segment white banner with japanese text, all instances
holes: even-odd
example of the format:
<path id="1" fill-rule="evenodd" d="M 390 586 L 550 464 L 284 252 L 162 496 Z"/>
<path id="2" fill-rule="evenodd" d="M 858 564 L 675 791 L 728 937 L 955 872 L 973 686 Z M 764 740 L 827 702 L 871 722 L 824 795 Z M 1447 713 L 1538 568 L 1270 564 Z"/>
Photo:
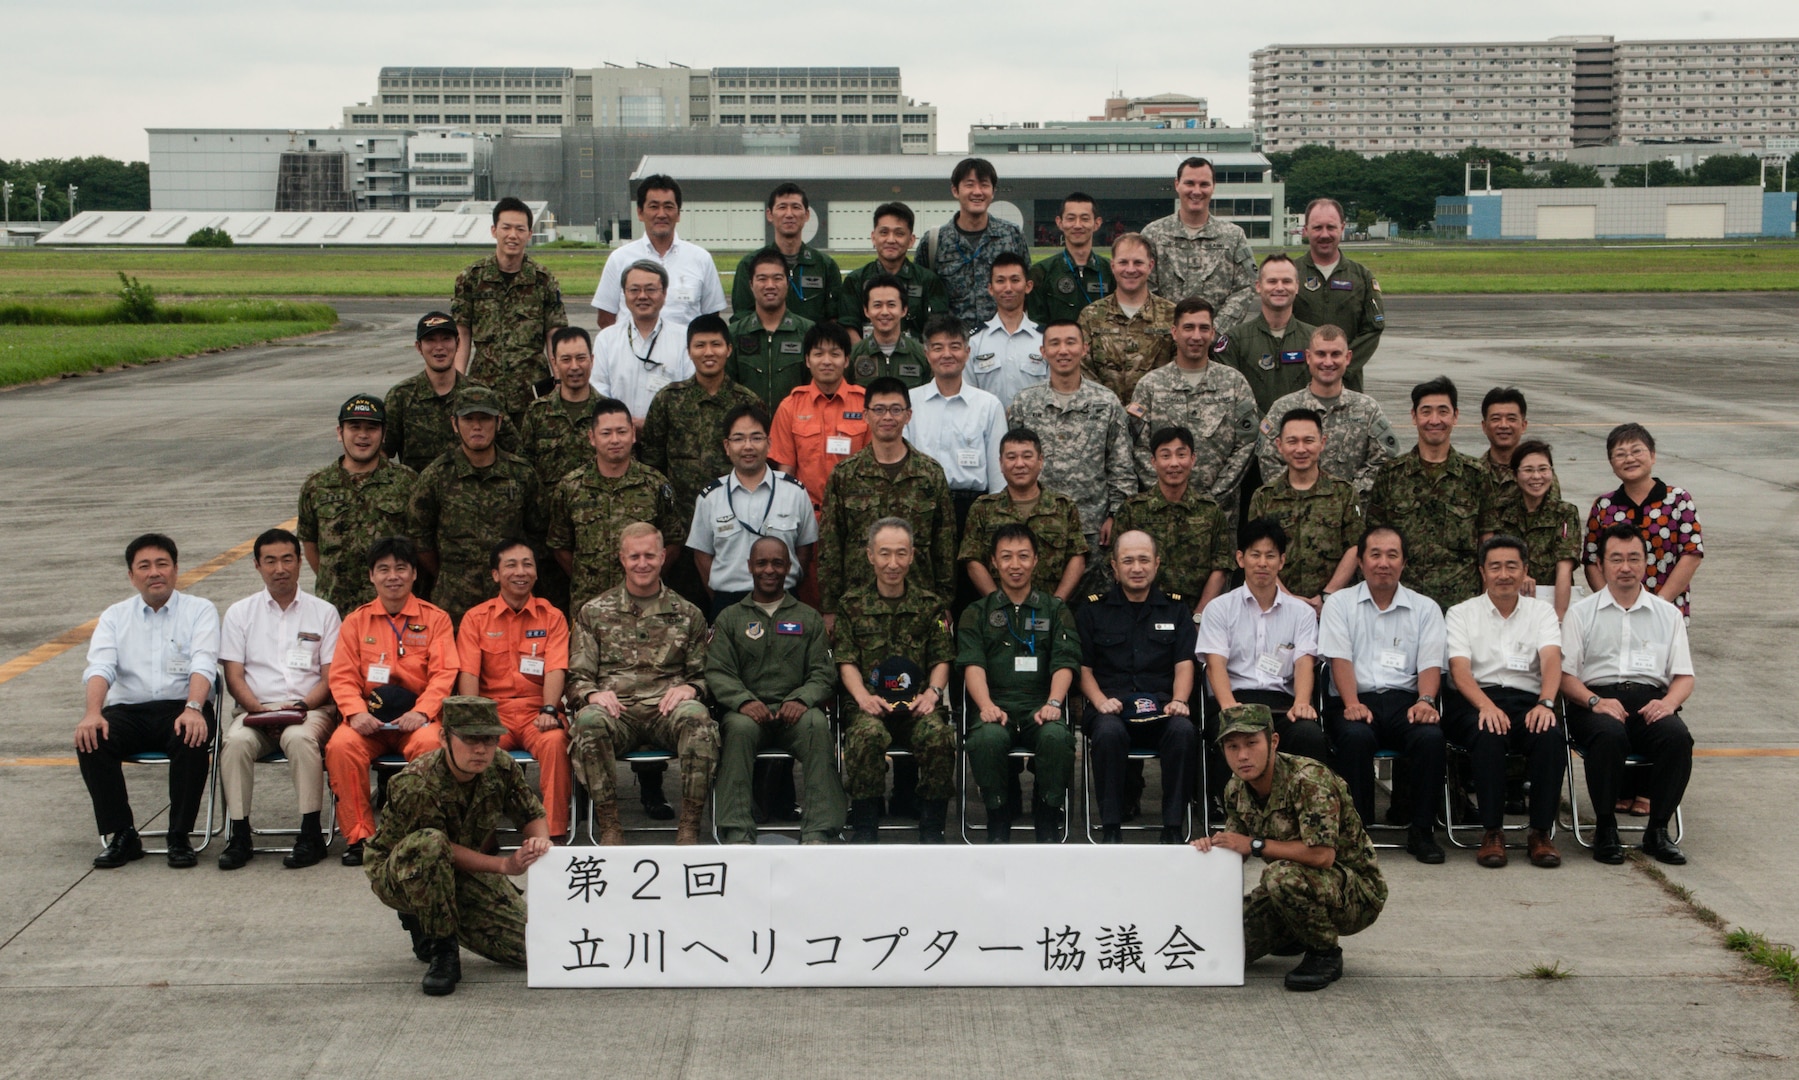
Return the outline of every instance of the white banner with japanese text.
<path id="1" fill-rule="evenodd" d="M 1075 846 L 789 846 L 556 848 L 529 870 L 527 943 L 530 987 L 590 987 L 1243 985 L 1242 858 L 1221 850 L 1202 855 L 1185 846 Z"/>

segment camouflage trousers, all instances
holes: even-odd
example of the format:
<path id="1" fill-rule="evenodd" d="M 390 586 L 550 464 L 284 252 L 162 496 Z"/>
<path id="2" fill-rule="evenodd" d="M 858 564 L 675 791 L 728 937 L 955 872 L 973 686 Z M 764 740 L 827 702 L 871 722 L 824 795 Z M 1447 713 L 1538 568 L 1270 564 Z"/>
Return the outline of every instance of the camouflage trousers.
<path id="1" fill-rule="evenodd" d="M 508 423 L 516 432 L 521 426 L 527 409 L 536 397 L 535 383 L 549 375 L 545 363 L 535 357 L 528 363 L 502 365 L 490 359 L 478 358 L 473 376 L 486 382 L 501 400 L 501 405 L 506 411 Z"/>
<path id="2" fill-rule="evenodd" d="M 441 829 L 425 829 L 407 835 L 384 860 L 366 867 L 372 890 L 383 903 L 399 912 L 413 914 L 427 937 L 456 937 L 460 945 L 498 963 L 522 967 L 526 961 L 525 942 L 526 906 L 517 889 L 502 874 L 462 872 L 453 866 L 450 840 Z"/>
<path id="3" fill-rule="evenodd" d="M 1351 873 L 1336 866 L 1318 869 L 1283 860 L 1267 867 L 1257 888 L 1244 898 L 1245 962 L 1251 962 L 1292 941 L 1311 949 L 1328 949 L 1336 946 L 1339 935 L 1353 935 L 1372 925 L 1383 908 L 1388 892 L 1383 878 Z"/>
<path id="4" fill-rule="evenodd" d="M 886 753 L 891 746 L 898 745 L 913 752 L 918 768 L 917 797 L 926 800 L 948 799 L 954 792 L 955 734 L 940 711 L 922 716 L 879 719 L 861 711 L 855 711 L 845 731 L 845 789 L 850 799 L 881 798 L 886 792 Z"/>
<path id="5" fill-rule="evenodd" d="M 791 754 L 801 764 L 803 781 L 801 834 L 804 840 L 835 840 L 845 823 L 846 807 L 828 721 L 821 709 L 809 709 L 791 726 L 776 719 L 761 725 L 740 712 L 726 712 L 722 722 L 723 747 L 715 797 L 721 839 L 725 842 L 755 842 L 757 831 L 752 814 L 752 780 L 758 751 L 776 748 Z M 777 762 L 782 768 L 791 768 L 788 762 Z"/>
<path id="6" fill-rule="evenodd" d="M 595 705 L 586 707 L 577 714 L 572 726 L 571 753 L 574 772 L 598 806 L 616 801 L 616 762 L 620 754 L 645 747 L 675 752 L 680 766 L 683 799 L 707 799 L 719 756 L 719 733 L 707 707 L 697 700 L 687 700 L 665 716 L 659 713 L 656 701 L 627 705 L 620 717 L 614 718 Z"/>

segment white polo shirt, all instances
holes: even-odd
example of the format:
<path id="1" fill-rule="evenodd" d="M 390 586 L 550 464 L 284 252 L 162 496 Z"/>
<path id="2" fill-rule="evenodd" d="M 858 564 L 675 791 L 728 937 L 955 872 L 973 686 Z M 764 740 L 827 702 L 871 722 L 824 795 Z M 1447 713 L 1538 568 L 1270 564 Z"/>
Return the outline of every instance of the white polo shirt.
<path id="1" fill-rule="evenodd" d="M 1017 331 L 1007 331 L 997 314 L 974 335 L 969 344 L 971 358 L 964 374 L 965 380 L 995 395 L 1000 401 L 1003 408 L 1008 408 L 1018 392 L 1028 387 L 1048 383 L 1049 369 L 1041 351 L 1043 337 L 1040 329 L 1028 316 L 1023 318 Z"/>
<path id="2" fill-rule="evenodd" d="M 1676 675 L 1694 675 L 1685 621 L 1677 606 L 1643 588 L 1628 609 L 1619 603 L 1607 587 L 1570 606 L 1564 625 L 1564 672 L 1572 673 L 1588 686 L 1638 682 L 1666 689 Z"/>
<path id="3" fill-rule="evenodd" d="M 658 253 L 646 236 L 635 239 L 613 250 L 607 257 L 591 304 L 593 308 L 623 317 L 621 278 L 624 270 L 636 262 L 648 259 L 661 264 L 669 275 L 666 300 L 662 314 L 665 320 L 686 324 L 703 314 L 723 313 L 728 307 L 719 273 L 710 253 L 700 246 L 681 240 L 677 231 L 666 254 Z"/>
<path id="4" fill-rule="evenodd" d="M 656 393 L 668 384 L 692 377 L 696 373 L 686 351 L 686 323 L 672 323 L 664 316 L 647 338 L 639 334 L 633 320 L 626 316 L 594 337 L 594 361 L 589 383 L 601 394 L 624 400 L 635 420 L 643 420 Z"/>
<path id="5" fill-rule="evenodd" d="M 1441 608 L 1433 601 L 1399 584 L 1387 609 L 1379 609 L 1365 581 L 1352 588 L 1339 590 L 1324 601 L 1318 634 L 1320 653 L 1324 658 L 1353 661 L 1358 694 L 1395 690 L 1416 692 L 1419 671 L 1431 668 L 1445 667 L 1446 631 Z M 1332 696 L 1340 696 L 1334 683 L 1329 687 Z"/>
<path id="6" fill-rule="evenodd" d="M 1448 658 L 1468 658 L 1475 683 L 1481 686 L 1498 686 L 1536 694 L 1542 690 L 1541 651 L 1548 647 L 1560 648 L 1562 637 L 1552 603 L 1521 595 L 1510 618 L 1501 615 L 1487 594 L 1483 594 L 1453 606 L 1445 617 Z"/>
<path id="7" fill-rule="evenodd" d="M 1294 671 L 1298 658 L 1318 655 L 1317 623 L 1310 606 L 1286 593 L 1277 590 L 1272 607 L 1264 612 L 1246 584 L 1215 598 L 1203 611 L 1194 652 L 1202 665 L 1207 654 L 1224 656 L 1231 690 L 1261 690 L 1293 695 Z"/>
<path id="8" fill-rule="evenodd" d="M 786 544 L 792 564 L 785 585 L 791 590 L 799 581 L 802 566 L 797 549 L 818 542 L 817 523 L 807 491 L 801 482 L 786 473 L 767 468 L 755 487 L 746 487 L 734 470 L 706 487 L 697 499 L 686 546 L 714 557 L 708 583 L 715 592 L 748 592 L 754 585 L 749 569 L 750 549 L 762 537 L 777 537 Z"/>
<path id="9" fill-rule="evenodd" d="M 231 605 L 224 616 L 219 647 L 219 660 L 244 664 L 246 682 L 258 701 L 302 700 L 321 682 L 322 668 L 335 654 L 341 620 L 333 604 L 300 590 L 286 610 L 279 607 L 266 588 Z"/>
<path id="10" fill-rule="evenodd" d="M 138 595 L 110 606 L 100 616 L 91 638 L 82 683 L 97 674 L 109 682 L 104 705 L 188 700 L 190 673 L 204 674 L 216 687 L 220 624 L 216 608 L 210 601 L 175 590 L 160 609 L 153 609 Z"/>
<path id="11" fill-rule="evenodd" d="M 994 493 L 1006 487 L 1000 464 L 1001 441 L 1007 429 L 1005 411 L 996 396 L 964 380 L 957 395 L 945 397 L 934 379 L 909 391 L 913 416 L 904 430 L 904 437 L 912 446 L 936 460 L 943 467 L 950 490 Z"/>

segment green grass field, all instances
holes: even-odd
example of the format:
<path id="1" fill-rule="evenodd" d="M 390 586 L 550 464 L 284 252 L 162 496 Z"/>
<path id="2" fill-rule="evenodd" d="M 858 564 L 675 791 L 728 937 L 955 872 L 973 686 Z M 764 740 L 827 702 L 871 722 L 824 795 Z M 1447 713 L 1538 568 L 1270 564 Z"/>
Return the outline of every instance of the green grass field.
<path id="1" fill-rule="evenodd" d="M 302 310 L 313 308 L 307 317 L 227 322 L 142 325 L 0 325 L 0 387 L 32 382 L 46 378 L 242 346 L 326 329 L 335 323 L 335 314 L 321 305 L 301 305 Z"/>

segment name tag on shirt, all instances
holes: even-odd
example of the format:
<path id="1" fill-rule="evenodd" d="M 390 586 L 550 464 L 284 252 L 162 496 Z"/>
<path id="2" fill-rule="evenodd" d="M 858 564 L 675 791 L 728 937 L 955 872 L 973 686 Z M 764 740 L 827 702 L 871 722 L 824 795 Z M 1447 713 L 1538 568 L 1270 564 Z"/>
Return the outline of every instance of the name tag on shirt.
<path id="1" fill-rule="evenodd" d="M 737 521 L 733 514 L 719 517 L 715 520 L 714 531 L 715 535 L 721 537 L 733 534 L 736 530 Z"/>
<path id="2" fill-rule="evenodd" d="M 391 668 L 384 664 L 371 664 L 367 670 L 367 682 L 371 685 L 386 685 L 391 679 Z"/>
<path id="3" fill-rule="evenodd" d="M 806 289 L 822 289 L 824 285 L 824 278 L 820 275 L 802 275 L 801 280 L 802 287 Z"/>
<path id="4" fill-rule="evenodd" d="M 1657 660 L 1657 656 L 1655 650 L 1630 650 L 1628 657 L 1628 667 L 1631 672 L 1655 674 L 1660 674 L 1661 666 Z"/>
<path id="5" fill-rule="evenodd" d="M 796 355 L 800 354 L 802 343 L 797 341 L 788 341 L 782 343 L 780 349 L 780 353 Z"/>
<path id="6" fill-rule="evenodd" d="M 289 649 L 286 653 L 284 663 L 287 668 L 295 670 L 309 670 L 313 665 L 313 651 L 308 647 L 301 645 Z"/>
<path id="7" fill-rule="evenodd" d="M 188 656 L 184 654 L 174 654 L 167 658 L 165 665 L 165 673 L 171 676 L 185 676 L 191 674 L 191 662 Z"/>
<path id="8" fill-rule="evenodd" d="M 1022 673 L 1036 673 L 1039 669 L 1037 656 L 1017 656 L 1015 660 L 1015 671 Z"/>
<path id="9" fill-rule="evenodd" d="M 831 455 L 846 456 L 851 453 L 852 440 L 845 436 L 829 436 L 826 440 L 826 452 Z"/>
<path id="10" fill-rule="evenodd" d="M 1531 670 L 1532 664 L 1532 657 L 1525 655 L 1513 655 L 1508 657 L 1506 665 L 1508 670 L 1519 672 L 1527 672 Z"/>
<path id="11" fill-rule="evenodd" d="M 1329 284 L 1330 290 L 1345 291 L 1353 291 L 1355 284 L 1351 281 L 1332 280 Z"/>
<path id="12" fill-rule="evenodd" d="M 541 676 L 545 674 L 546 666 L 543 657 L 520 657 L 519 664 L 519 671 L 528 676 Z"/>
<path id="13" fill-rule="evenodd" d="M 972 364 L 972 370 L 985 373 L 998 367 L 999 363 L 997 355 L 993 353 L 976 355 Z"/>
<path id="14" fill-rule="evenodd" d="M 1282 671 L 1282 660 L 1274 654 L 1263 653 L 1258 656 L 1256 666 L 1258 671 L 1268 676 L 1279 676 Z"/>
<path id="15" fill-rule="evenodd" d="M 1292 350 L 1280 352 L 1280 363 L 1285 364 L 1305 363 L 1307 354 L 1306 350 Z"/>
<path id="16" fill-rule="evenodd" d="M 1173 622 L 1167 622 L 1165 623 L 1155 623 L 1153 628 L 1157 631 L 1173 631 L 1176 627 Z"/>
<path id="17" fill-rule="evenodd" d="M 967 468 L 971 468 L 980 466 L 981 451 L 970 449 L 957 450 L 956 458 L 958 465 Z"/>
<path id="18" fill-rule="evenodd" d="M 1397 671 L 1405 670 L 1406 662 L 1405 654 L 1397 650 L 1390 649 L 1381 651 L 1378 662 L 1380 667 Z"/>

